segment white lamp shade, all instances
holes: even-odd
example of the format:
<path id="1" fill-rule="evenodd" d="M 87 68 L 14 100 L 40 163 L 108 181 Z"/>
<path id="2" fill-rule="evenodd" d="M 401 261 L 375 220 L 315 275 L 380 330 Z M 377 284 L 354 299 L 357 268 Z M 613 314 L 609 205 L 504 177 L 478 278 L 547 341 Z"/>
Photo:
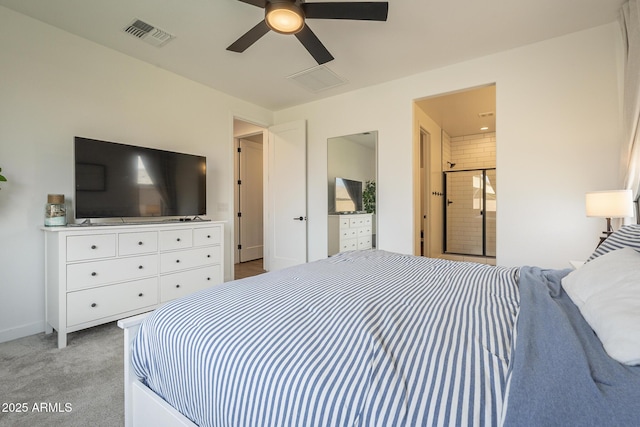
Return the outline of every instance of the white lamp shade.
<path id="1" fill-rule="evenodd" d="M 632 194 L 632 190 L 611 190 L 609 191 L 599 191 L 586 193 L 586 213 L 588 217 L 617 218 L 634 217 Z"/>

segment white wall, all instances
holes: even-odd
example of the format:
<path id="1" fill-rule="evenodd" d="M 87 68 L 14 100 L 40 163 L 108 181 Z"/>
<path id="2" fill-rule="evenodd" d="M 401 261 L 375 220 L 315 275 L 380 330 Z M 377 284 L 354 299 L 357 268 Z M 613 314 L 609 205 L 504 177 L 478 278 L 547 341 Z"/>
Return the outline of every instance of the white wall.
<path id="1" fill-rule="evenodd" d="M 584 193 L 591 190 L 617 188 L 620 131 L 619 88 L 618 82 L 620 37 L 618 23 L 604 26 L 435 70 L 392 82 L 276 112 L 276 123 L 305 118 L 308 124 L 309 183 L 309 257 L 312 261 L 326 255 L 326 140 L 331 137 L 378 129 L 378 236 L 381 249 L 410 253 L 413 249 L 412 144 L 412 100 L 420 98 L 493 83 L 497 84 L 497 165 L 500 196 L 497 232 L 497 263 L 504 265 L 534 264 L 545 267 L 564 268 L 570 259 L 584 259 L 593 250 L 603 225 L 600 220 L 584 217 Z"/>
<path id="2" fill-rule="evenodd" d="M 333 138 L 328 149 L 328 157 L 331 159 L 328 163 L 328 184 L 333 183 L 336 177 L 340 177 L 365 182 L 371 180 L 375 180 L 376 165 L 375 150 L 374 146 L 368 147 L 345 138 Z"/>
<path id="3" fill-rule="evenodd" d="M 157 68 L 0 7 L 0 166 L 10 182 L 1 184 L 0 199 L 0 342 L 42 331 L 44 327 L 43 233 L 44 207 L 48 193 L 62 193 L 68 200 L 73 198 L 73 139 L 75 135 L 204 155 L 208 156 L 207 209 L 210 218 L 231 221 L 233 207 L 232 180 L 233 115 L 266 124 L 273 123 L 273 113 Z M 228 222 L 225 235 L 226 277 L 232 270 L 230 250 L 233 241 Z"/>

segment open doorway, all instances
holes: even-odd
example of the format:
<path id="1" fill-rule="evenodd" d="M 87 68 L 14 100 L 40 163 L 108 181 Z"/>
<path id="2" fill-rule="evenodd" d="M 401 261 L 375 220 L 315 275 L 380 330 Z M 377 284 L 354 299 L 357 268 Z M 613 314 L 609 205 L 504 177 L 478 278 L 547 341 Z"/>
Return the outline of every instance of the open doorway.
<path id="1" fill-rule="evenodd" d="M 234 275 L 236 279 L 253 276 L 265 272 L 263 256 L 264 252 L 264 193 L 263 164 L 266 129 L 238 119 L 234 119 L 234 206 L 235 210 L 234 239 Z"/>
<path id="2" fill-rule="evenodd" d="M 496 85 L 484 86 L 414 101 L 414 229 L 414 254 L 424 256 L 495 264 L 497 204 L 496 199 Z"/>

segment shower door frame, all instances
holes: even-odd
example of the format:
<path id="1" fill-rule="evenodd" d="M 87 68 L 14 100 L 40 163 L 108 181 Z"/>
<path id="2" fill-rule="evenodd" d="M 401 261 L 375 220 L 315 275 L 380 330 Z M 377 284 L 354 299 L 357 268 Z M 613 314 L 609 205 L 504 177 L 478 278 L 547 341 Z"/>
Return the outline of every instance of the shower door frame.
<path id="1" fill-rule="evenodd" d="M 444 197 L 445 199 L 443 203 L 443 254 L 481 257 L 488 258 L 496 258 L 496 255 L 487 255 L 486 246 L 486 231 L 487 227 L 486 223 L 487 219 L 486 210 L 486 179 L 487 171 L 496 171 L 496 167 L 491 167 L 487 168 L 478 168 L 462 169 L 443 171 L 443 183 Z M 447 174 L 459 172 L 482 172 L 482 254 L 474 254 L 459 252 L 447 252 L 447 237 L 448 233 L 447 224 L 447 209 L 449 205 L 449 195 L 447 187 Z M 497 209 L 496 211 L 496 221 L 497 219 Z"/>

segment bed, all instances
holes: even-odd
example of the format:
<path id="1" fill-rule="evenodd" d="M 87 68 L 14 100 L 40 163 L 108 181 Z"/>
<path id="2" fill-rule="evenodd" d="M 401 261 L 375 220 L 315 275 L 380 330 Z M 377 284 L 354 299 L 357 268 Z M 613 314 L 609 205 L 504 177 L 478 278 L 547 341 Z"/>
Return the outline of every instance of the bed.
<path id="1" fill-rule="evenodd" d="M 640 304 L 640 275 L 640 252 L 640 231 L 637 227 L 626 227 L 579 270 L 545 270 L 533 267 L 504 267 L 410 256 L 377 250 L 347 252 L 327 259 L 220 285 L 171 302 L 150 314 L 120 321 L 125 333 L 125 416 L 127 425 L 235 426 L 352 426 L 639 425 L 640 413 L 640 357 L 636 358 Z M 609 301 L 607 307 L 621 303 L 611 295 L 624 288 L 625 314 L 614 322 L 613 340 L 609 340 L 611 324 L 589 314 L 592 300 Z M 614 265 L 615 271 L 626 270 L 622 282 L 613 280 L 613 289 L 600 289 L 603 277 L 610 277 Z M 633 336 L 620 346 L 620 333 Z"/>

